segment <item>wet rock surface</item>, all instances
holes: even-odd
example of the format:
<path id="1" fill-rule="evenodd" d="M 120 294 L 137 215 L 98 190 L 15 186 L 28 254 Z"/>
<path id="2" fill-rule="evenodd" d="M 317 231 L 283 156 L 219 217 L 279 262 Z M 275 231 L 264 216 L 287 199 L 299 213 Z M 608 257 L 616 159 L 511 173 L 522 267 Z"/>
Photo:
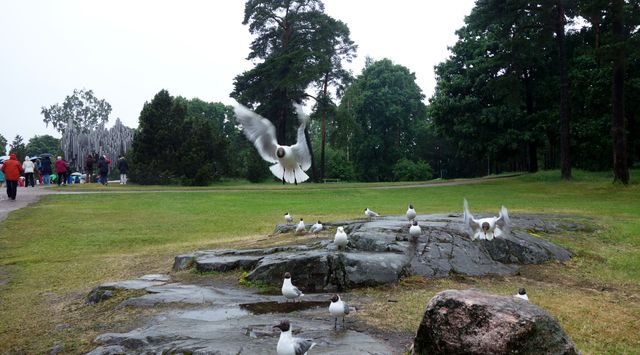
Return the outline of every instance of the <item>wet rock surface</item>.
<path id="1" fill-rule="evenodd" d="M 177 256 L 174 265 L 174 271 L 195 267 L 200 271 L 240 269 L 248 271 L 247 280 L 279 286 L 285 271 L 294 273 L 294 284 L 306 292 L 317 292 L 394 283 L 404 276 L 415 274 L 435 278 L 448 277 L 451 273 L 471 276 L 516 274 L 520 264 L 535 264 L 553 260 L 564 261 L 572 257 L 570 252 L 552 243 L 531 234 L 573 231 L 589 228 L 569 219 L 558 216 L 516 216 L 512 218 L 512 232 L 508 235 L 490 240 L 471 240 L 463 226 L 461 215 L 437 214 L 417 216 L 424 234 L 414 239 L 408 234 L 409 224 L 405 218 L 397 216 L 382 217 L 369 221 L 364 220 L 327 222 L 321 238 L 314 238 L 310 245 L 297 245 L 273 248 L 241 250 L 212 250 Z M 343 226 L 349 237 L 349 243 L 345 251 L 338 251 L 331 241 L 336 226 Z M 275 235 L 293 232 L 295 225 L 276 225 Z"/>
<path id="2" fill-rule="evenodd" d="M 295 336 L 311 338 L 318 344 L 314 349 L 314 354 L 389 354 L 400 353 L 395 347 L 354 327 L 352 320 L 347 317 L 345 329 L 333 329 L 334 322 L 328 312 L 330 294 L 305 295 L 302 302 L 285 302 L 282 296 L 259 295 L 249 289 L 191 285 L 169 282 L 163 285 L 146 287 L 147 294 L 125 300 L 119 306 L 146 307 L 161 304 L 174 305 L 173 309 L 161 312 L 148 321 L 145 326 L 123 333 L 105 333 L 94 339 L 97 346 L 89 355 L 112 354 L 182 353 L 197 354 L 274 354 L 279 334 L 271 328 L 285 318 L 290 320 Z"/>
<path id="3" fill-rule="evenodd" d="M 448 290 L 439 293 L 430 300 L 414 341 L 413 354 L 579 354 L 578 350 L 554 318 L 537 306 L 525 300 L 508 296 L 500 296 L 476 290 Z"/>

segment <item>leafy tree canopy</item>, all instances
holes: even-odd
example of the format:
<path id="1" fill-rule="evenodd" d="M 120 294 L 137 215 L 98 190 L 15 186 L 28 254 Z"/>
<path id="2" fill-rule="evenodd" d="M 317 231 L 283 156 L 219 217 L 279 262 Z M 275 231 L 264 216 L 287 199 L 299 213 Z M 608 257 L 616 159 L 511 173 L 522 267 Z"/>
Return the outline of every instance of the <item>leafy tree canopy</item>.
<path id="1" fill-rule="evenodd" d="M 29 139 L 29 140 L 26 146 L 26 155 L 33 156 L 38 155 L 44 153 L 49 153 L 55 156 L 62 154 L 60 143 L 60 139 L 54 137 L 50 135 L 37 135 Z"/>
<path id="2" fill-rule="evenodd" d="M 103 99 L 102 100 L 95 97 L 92 90 L 80 90 L 74 89 L 73 94 L 66 97 L 64 103 L 52 105 L 48 108 L 43 105 L 41 113 L 44 117 L 43 121 L 47 124 L 51 124 L 57 130 L 62 134 L 70 121 L 77 130 L 87 133 L 101 123 L 107 122 L 112 109 L 110 104 Z"/>

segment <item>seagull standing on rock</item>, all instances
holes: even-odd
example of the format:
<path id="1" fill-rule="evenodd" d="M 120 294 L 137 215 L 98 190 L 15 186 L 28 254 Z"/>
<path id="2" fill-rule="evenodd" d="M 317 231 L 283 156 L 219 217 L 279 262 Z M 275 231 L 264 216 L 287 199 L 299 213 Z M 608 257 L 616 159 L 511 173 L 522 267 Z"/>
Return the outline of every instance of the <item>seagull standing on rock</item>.
<path id="1" fill-rule="evenodd" d="M 422 231 L 420 226 L 418 225 L 418 221 L 414 220 L 413 221 L 411 226 L 409 229 L 409 233 L 413 238 L 417 238 L 421 235 Z"/>
<path id="2" fill-rule="evenodd" d="M 343 302 L 338 294 L 334 294 L 331 299 L 331 303 L 329 306 L 329 311 L 331 315 L 335 319 L 334 324 L 334 329 L 337 329 L 337 321 L 338 317 L 342 317 L 343 328 L 344 330 L 344 317 L 350 313 L 349 306 L 344 302 Z"/>
<path id="3" fill-rule="evenodd" d="M 320 220 L 318 220 L 317 223 L 313 224 L 310 229 L 310 232 L 316 234 L 323 230 L 323 226 Z"/>
<path id="4" fill-rule="evenodd" d="M 365 208 L 364 212 L 365 216 L 371 219 L 374 217 L 378 217 L 379 215 L 379 214 L 373 211 L 368 208 Z"/>
<path id="5" fill-rule="evenodd" d="M 498 217 L 492 217 L 479 219 L 475 219 L 473 215 L 470 213 L 467 200 L 465 198 L 463 206 L 464 210 L 464 224 L 473 240 L 478 239 L 492 240 L 493 238 L 508 234 L 510 233 L 510 220 L 506 207 L 502 206 Z"/>
<path id="6" fill-rule="evenodd" d="M 517 294 L 513 296 L 515 297 L 523 299 L 527 301 L 529 301 L 529 299 L 525 289 L 524 288 L 520 288 Z"/>
<path id="7" fill-rule="evenodd" d="M 293 337 L 289 321 L 285 320 L 272 328 L 275 329 L 280 329 L 281 332 L 277 346 L 277 355 L 302 355 L 307 354 L 307 351 L 314 347 L 317 343 L 314 343 L 312 339 L 305 339 Z"/>
<path id="8" fill-rule="evenodd" d="M 283 284 L 281 290 L 282 294 L 285 296 L 287 303 L 289 299 L 295 300 L 305 295 L 296 287 L 292 284 L 291 279 L 291 274 L 285 271 Z"/>
<path id="9" fill-rule="evenodd" d="M 343 249 L 347 246 L 348 242 L 348 237 L 343 227 L 338 227 L 334 238 L 334 244 L 339 248 L 343 248 Z"/>
<path id="10" fill-rule="evenodd" d="M 283 184 L 286 182 L 295 184 L 306 181 L 309 177 L 304 171 L 309 169 L 311 165 L 311 156 L 306 141 L 304 132 L 308 119 L 303 112 L 301 105 L 295 104 L 296 109 L 300 122 L 297 135 L 297 140 L 296 144 L 290 146 L 278 144 L 274 125 L 267 119 L 259 115 L 242 105 L 238 104 L 234 109 L 238 122 L 242 125 L 242 129 L 246 137 L 253 143 L 261 157 L 266 161 L 274 164 L 269 167 L 271 171 L 278 179 L 282 179 Z"/>
<path id="11" fill-rule="evenodd" d="M 293 216 L 291 216 L 289 212 L 287 212 L 284 214 L 284 218 L 287 224 L 291 223 L 293 220 Z"/>
<path id="12" fill-rule="evenodd" d="M 303 220 L 303 218 L 301 218 L 300 221 L 296 227 L 295 232 L 297 235 L 301 234 L 305 232 L 305 224 Z"/>
<path id="13" fill-rule="evenodd" d="M 413 221 L 416 218 L 417 214 L 412 204 L 409 204 L 408 209 L 406 213 L 406 216 L 409 221 Z"/>

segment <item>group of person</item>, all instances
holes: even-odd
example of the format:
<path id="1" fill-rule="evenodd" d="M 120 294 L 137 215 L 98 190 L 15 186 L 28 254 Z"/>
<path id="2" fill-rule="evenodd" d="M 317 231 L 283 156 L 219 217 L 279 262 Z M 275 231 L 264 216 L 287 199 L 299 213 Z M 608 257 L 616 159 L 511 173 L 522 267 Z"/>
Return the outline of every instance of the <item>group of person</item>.
<path id="1" fill-rule="evenodd" d="M 49 185 L 54 178 L 58 186 L 66 185 L 71 177 L 69 163 L 60 156 L 58 156 L 54 164 L 48 155 L 43 156 L 33 159 L 28 156 L 25 157 L 24 162 L 20 163 L 13 152 L 6 161 L 1 162 L 0 167 L 0 188 L 5 181 L 9 200 L 15 200 L 21 176 L 24 175 L 25 187 L 35 187 L 37 178 L 40 184 Z M 85 160 L 86 183 L 89 183 L 93 174 L 94 166 L 97 168 L 97 182 L 107 186 L 110 161 L 106 155 L 89 154 Z M 120 156 L 117 164 L 120 174 L 120 184 L 127 184 L 128 163 L 124 157 Z"/>
<path id="2" fill-rule="evenodd" d="M 97 168 L 97 182 L 104 185 L 108 184 L 109 167 L 111 162 L 106 155 L 88 154 L 85 160 L 85 164 L 86 182 L 90 184 L 94 171 L 94 167 Z M 128 164 L 124 156 L 120 156 L 117 164 L 120 175 L 120 184 L 126 184 L 127 182 Z"/>

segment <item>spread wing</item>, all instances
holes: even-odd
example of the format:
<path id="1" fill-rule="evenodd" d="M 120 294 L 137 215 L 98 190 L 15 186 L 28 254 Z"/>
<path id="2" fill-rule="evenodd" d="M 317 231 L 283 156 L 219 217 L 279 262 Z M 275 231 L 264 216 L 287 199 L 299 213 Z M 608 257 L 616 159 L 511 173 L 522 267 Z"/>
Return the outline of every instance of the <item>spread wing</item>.
<path id="1" fill-rule="evenodd" d="M 471 237 L 472 237 L 476 230 L 480 227 L 479 222 L 478 224 L 469 210 L 468 202 L 465 198 L 464 200 L 463 206 L 464 210 L 464 225 L 465 227 L 468 231 Z"/>
<path id="2" fill-rule="evenodd" d="M 271 122 L 240 104 L 237 104 L 234 109 L 237 120 L 242 125 L 244 134 L 255 146 L 258 152 L 263 159 L 270 163 L 277 163 L 278 161 L 276 154 L 277 142 L 275 128 Z"/>
<path id="3" fill-rule="evenodd" d="M 510 224 L 511 224 L 507 209 L 504 205 L 501 208 L 500 214 L 497 220 L 496 219 L 496 224 L 501 230 L 504 234 L 509 234 L 510 232 Z"/>
<path id="4" fill-rule="evenodd" d="M 308 170 L 311 166 L 311 155 L 309 151 L 304 132 L 307 124 L 308 118 L 304 113 L 302 109 L 302 106 L 298 104 L 294 104 L 300 123 L 298 130 L 297 136 L 297 140 L 296 144 L 291 147 L 296 157 L 297 162 L 298 162 L 303 170 Z"/>

